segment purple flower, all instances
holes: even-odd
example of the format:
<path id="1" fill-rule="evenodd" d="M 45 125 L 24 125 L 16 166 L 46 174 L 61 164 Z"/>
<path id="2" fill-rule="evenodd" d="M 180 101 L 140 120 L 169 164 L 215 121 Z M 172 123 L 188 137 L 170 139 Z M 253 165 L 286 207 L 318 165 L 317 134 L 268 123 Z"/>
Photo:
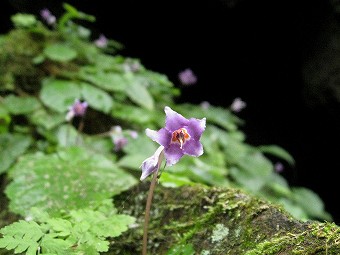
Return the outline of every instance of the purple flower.
<path id="1" fill-rule="evenodd" d="M 45 22 L 49 25 L 54 25 L 56 22 L 56 17 L 53 15 L 52 14 L 47 8 L 45 8 L 40 11 L 40 14 L 43 20 L 45 20 Z"/>
<path id="2" fill-rule="evenodd" d="M 197 78 L 196 76 L 191 69 L 188 68 L 183 71 L 181 71 L 178 75 L 178 77 L 180 81 L 183 85 L 192 85 L 196 83 L 197 82 Z"/>
<path id="3" fill-rule="evenodd" d="M 152 156 L 143 161 L 140 167 L 142 170 L 142 174 L 140 178 L 141 182 L 142 181 L 151 174 L 157 171 L 159 168 L 164 156 L 164 147 L 162 146 L 160 146 Z"/>
<path id="4" fill-rule="evenodd" d="M 88 103 L 86 102 L 80 102 L 80 100 L 78 99 L 76 99 L 74 104 L 70 107 L 69 106 L 69 110 L 66 116 L 66 120 L 69 121 L 73 119 L 73 118 L 77 116 L 82 117 L 85 115 L 88 105 Z"/>
<path id="5" fill-rule="evenodd" d="M 100 48 L 104 48 L 106 47 L 108 43 L 108 39 L 102 34 L 101 34 L 98 39 L 97 38 L 94 42 L 96 46 Z"/>
<path id="6" fill-rule="evenodd" d="M 244 108 L 246 107 L 246 103 L 245 102 L 241 100 L 242 99 L 238 97 L 236 98 L 235 98 L 230 107 L 232 108 L 230 109 L 234 112 L 239 112 Z"/>
<path id="7" fill-rule="evenodd" d="M 283 164 L 281 162 L 277 162 L 276 164 L 275 162 L 274 168 L 277 173 L 279 173 L 283 172 L 284 168 Z"/>
<path id="8" fill-rule="evenodd" d="M 166 106 L 164 109 L 166 116 L 165 127 L 160 129 L 159 131 L 155 131 L 150 129 L 146 129 L 146 135 L 159 144 L 164 146 L 164 150 L 166 161 L 166 165 L 170 166 L 176 164 L 183 155 L 187 155 L 197 157 L 203 154 L 203 146 L 200 141 L 201 135 L 205 129 L 206 123 L 206 118 L 200 119 L 193 118 L 187 119 L 181 115 L 171 109 L 170 107 Z"/>

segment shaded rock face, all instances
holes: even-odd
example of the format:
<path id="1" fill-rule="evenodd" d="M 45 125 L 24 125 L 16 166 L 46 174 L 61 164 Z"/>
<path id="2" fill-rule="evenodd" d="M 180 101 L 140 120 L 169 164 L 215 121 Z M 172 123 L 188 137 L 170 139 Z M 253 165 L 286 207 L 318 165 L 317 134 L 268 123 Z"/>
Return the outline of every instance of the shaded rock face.
<path id="1" fill-rule="evenodd" d="M 318 222 L 301 222 L 294 219 L 280 207 L 269 203 L 236 189 L 225 189 L 209 188 L 201 186 L 175 188 L 165 188 L 158 184 L 155 191 L 154 201 L 152 206 L 149 232 L 148 254 L 190 254 L 229 255 L 296 254 L 306 255 L 319 254 L 339 254 L 340 250 L 339 240 L 340 236 L 339 227 L 333 224 L 326 224 Z M 111 250 L 108 254 L 141 254 L 144 206 L 148 189 L 148 182 L 145 182 L 115 198 L 115 204 L 120 212 L 132 215 L 137 218 L 137 226 L 122 237 L 113 241 Z M 179 253 L 167 253 L 170 251 L 176 251 Z M 188 250 L 192 253 L 180 253 Z"/>

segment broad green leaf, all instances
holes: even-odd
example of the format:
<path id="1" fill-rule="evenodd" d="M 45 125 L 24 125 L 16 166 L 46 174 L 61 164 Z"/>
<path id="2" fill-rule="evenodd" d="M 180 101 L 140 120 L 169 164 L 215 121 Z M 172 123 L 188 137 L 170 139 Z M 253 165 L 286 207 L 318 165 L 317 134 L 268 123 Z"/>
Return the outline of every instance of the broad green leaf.
<path id="1" fill-rule="evenodd" d="M 179 176 L 172 174 L 168 172 L 163 172 L 161 175 L 161 177 L 160 182 L 162 186 L 167 187 L 173 187 L 173 188 L 182 186 L 186 185 L 187 186 L 192 186 L 198 184 L 194 182 L 193 182 L 188 178 L 183 176 Z"/>
<path id="2" fill-rule="evenodd" d="M 138 79 L 134 79 L 134 78 L 129 76 L 130 82 L 129 86 L 126 88 L 126 92 L 129 97 L 133 102 L 142 107 L 149 110 L 153 110 L 154 108 L 154 102 L 152 97 L 145 86 L 145 85 L 139 82 Z"/>
<path id="3" fill-rule="evenodd" d="M 18 157 L 24 153 L 28 148 L 31 145 L 32 141 L 30 137 L 19 134 L 13 134 L 3 133 L 5 134 L 0 134 L 0 174 L 4 172 L 16 161 Z"/>
<path id="4" fill-rule="evenodd" d="M 290 165 L 294 165 L 295 163 L 295 161 L 293 157 L 284 149 L 276 145 L 261 145 L 263 146 L 258 146 L 257 148 L 264 153 L 267 153 L 283 159 L 287 161 Z"/>
<path id="5" fill-rule="evenodd" d="M 104 72 L 100 70 L 94 69 L 89 69 L 89 67 L 84 67 L 86 68 L 81 69 L 78 74 L 80 78 L 97 86 L 107 91 L 122 92 L 129 86 L 129 81 L 122 73 L 114 72 Z"/>
<path id="6" fill-rule="evenodd" d="M 308 215 L 301 207 L 301 206 L 292 201 L 292 200 L 284 198 L 280 198 L 278 201 L 278 203 L 282 205 L 286 211 L 290 213 L 291 215 L 297 219 L 304 221 L 308 220 Z"/>
<path id="7" fill-rule="evenodd" d="M 164 123 L 164 116 L 162 113 L 148 110 L 140 107 L 129 105 L 125 104 L 127 105 L 120 105 L 113 108 L 112 112 L 112 116 L 113 116 L 124 121 L 128 121 L 137 124 L 141 126 L 146 126 L 150 128 L 154 128 L 153 127 L 149 125 L 154 125 L 159 121 L 160 123 Z"/>
<path id="8" fill-rule="evenodd" d="M 242 168 L 242 170 L 246 171 L 250 173 L 255 176 L 259 176 L 259 177 L 264 179 L 269 178 L 271 174 L 273 171 L 273 167 L 271 162 L 265 157 L 264 157 L 262 153 L 255 151 L 250 151 L 238 162 L 238 166 Z"/>
<path id="9" fill-rule="evenodd" d="M 47 112 L 45 109 L 42 108 L 33 112 L 32 114 L 28 115 L 29 118 L 32 123 L 43 128 L 48 130 L 52 129 L 66 121 L 65 120 L 66 113 Z"/>
<path id="10" fill-rule="evenodd" d="M 127 189 L 136 184 L 136 179 L 122 170 L 102 155 L 93 153 L 89 154 L 86 150 L 79 147 L 68 147 L 54 154 L 44 155 L 40 153 L 23 156 L 19 162 L 8 172 L 13 181 L 6 188 L 6 193 L 10 201 L 9 208 L 14 212 L 24 216 L 28 213 L 30 208 L 34 207 L 38 207 L 52 215 L 56 215 L 60 214 L 62 210 L 68 210 L 87 207 L 91 206 L 98 201 L 109 198 Z"/>
<path id="11" fill-rule="evenodd" d="M 39 101 L 34 97 L 19 97 L 12 95 L 8 95 L 10 96 L 5 97 L 3 101 L 4 105 L 8 110 L 11 113 L 16 115 L 19 114 L 27 114 L 32 112 L 38 109 L 41 105 Z"/>
<path id="12" fill-rule="evenodd" d="M 44 55 L 45 53 L 46 57 L 54 61 L 67 62 L 72 60 L 76 58 L 77 56 L 77 52 L 69 46 L 65 44 L 59 43 L 55 43 L 57 44 L 52 44 L 47 46 L 44 50 Z"/>
<path id="13" fill-rule="evenodd" d="M 81 86 L 82 92 L 81 92 L 83 97 L 85 101 L 87 101 L 90 106 L 95 109 L 99 111 L 101 111 L 108 114 L 112 107 L 112 99 L 110 95 L 104 91 L 91 85 L 86 83 L 82 83 Z"/>
<path id="14" fill-rule="evenodd" d="M 76 83 L 71 81 L 63 80 L 48 79 L 43 82 L 43 86 L 40 94 L 40 98 L 45 105 L 58 112 L 63 112 L 67 111 L 69 107 L 73 105 L 73 104 L 76 99 L 80 99 L 81 94 L 81 90 L 80 86 Z"/>
<path id="15" fill-rule="evenodd" d="M 181 113 L 182 115 L 187 117 L 191 116 L 199 119 L 206 118 L 208 123 L 216 124 L 228 130 L 233 131 L 237 129 L 238 125 L 243 124 L 243 121 L 233 114 L 228 110 L 221 107 L 217 107 L 211 105 L 207 108 L 190 104 L 181 104 L 173 107 L 176 111 Z"/>
<path id="16" fill-rule="evenodd" d="M 18 13 L 12 16 L 11 15 L 11 20 L 16 27 L 29 28 L 34 26 L 37 22 L 37 21 L 35 16 L 31 14 Z"/>
<path id="17" fill-rule="evenodd" d="M 317 194 L 313 191 L 309 189 L 301 187 L 293 187 L 292 190 L 294 199 L 298 205 L 302 207 L 305 212 L 310 216 L 321 219 L 330 220 L 331 220 L 331 217 L 325 212 L 324 208 L 324 204 L 318 194 Z"/>
<path id="18" fill-rule="evenodd" d="M 261 176 L 257 176 L 252 174 L 252 173 L 242 170 L 236 167 L 231 167 L 230 170 L 230 175 L 232 176 L 236 183 L 248 190 L 254 192 L 259 192 L 261 188 L 265 186 L 267 182 L 267 179 L 265 179 Z"/>

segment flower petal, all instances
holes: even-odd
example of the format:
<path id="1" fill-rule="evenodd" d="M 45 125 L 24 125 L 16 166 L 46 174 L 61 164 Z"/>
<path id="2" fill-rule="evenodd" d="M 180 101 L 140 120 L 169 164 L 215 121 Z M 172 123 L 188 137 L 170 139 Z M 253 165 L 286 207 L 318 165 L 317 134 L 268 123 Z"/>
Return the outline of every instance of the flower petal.
<path id="1" fill-rule="evenodd" d="M 178 144 L 172 144 L 167 148 L 165 150 L 166 165 L 169 166 L 176 164 L 179 160 L 184 154 L 182 150 L 179 146 Z"/>
<path id="2" fill-rule="evenodd" d="M 154 141 L 165 147 L 168 147 L 171 141 L 171 134 L 167 129 L 163 128 L 158 131 L 155 131 L 147 128 L 145 131 L 146 135 Z"/>
<path id="3" fill-rule="evenodd" d="M 160 146 L 155 152 L 152 156 L 143 161 L 140 167 L 142 170 L 142 174 L 140 178 L 141 182 L 151 174 L 157 171 L 159 171 L 158 170 L 163 159 L 164 151 L 164 147 L 162 146 Z"/>
<path id="4" fill-rule="evenodd" d="M 202 155 L 203 153 L 203 146 L 200 142 L 193 139 L 189 139 L 184 145 L 183 148 L 183 153 L 187 155 L 197 157 Z"/>
<path id="5" fill-rule="evenodd" d="M 189 120 L 184 117 L 180 114 L 172 110 L 170 107 L 166 106 L 164 109 L 164 110 L 166 114 L 165 128 L 172 132 L 189 124 Z"/>
<path id="6" fill-rule="evenodd" d="M 200 138 L 202 134 L 205 129 L 206 125 L 206 118 L 200 119 L 191 118 L 189 121 L 189 126 L 188 124 L 187 130 L 190 135 L 194 140 L 198 141 Z"/>

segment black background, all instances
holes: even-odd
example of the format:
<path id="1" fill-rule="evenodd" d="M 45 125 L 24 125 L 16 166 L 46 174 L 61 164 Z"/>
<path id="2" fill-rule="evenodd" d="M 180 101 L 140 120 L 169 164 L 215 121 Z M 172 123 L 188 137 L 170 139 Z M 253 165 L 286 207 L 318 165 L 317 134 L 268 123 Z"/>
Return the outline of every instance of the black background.
<path id="1" fill-rule="evenodd" d="M 310 104 L 304 92 L 304 82 L 302 72 L 305 61 L 317 50 L 324 23 L 332 13 L 332 8 L 326 0 L 302 1 L 292 0 L 283 1 L 261 0 L 218 0 L 196 1 L 192 0 L 154 1 L 127 0 L 123 1 L 106 1 L 102 0 L 84 1 L 67 1 L 79 10 L 97 17 L 96 23 L 87 25 L 94 30 L 94 37 L 101 33 L 124 44 L 125 48 L 120 54 L 140 59 L 146 68 L 165 74 L 178 86 L 177 72 L 190 67 L 198 77 L 198 83 L 193 86 L 182 88 L 182 95 L 177 101 L 196 103 L 207 101 L 214 105 L 228 107 L 235 97 L 240 97 L 247 103 L 247 107 L 238 114 L 246 123 L 241 128 L 246 134 L 248 143 L 253 145 L 276 144 L 287 150 L 296 159 L 296 165 L 292 167 L 286 165 L 283 174 L 292 186 L 302 186 L 317 192 L 325 203 L 327 211 L 331 213 L 336 224 L 340 225 L 340 210 L 338 204 L 338 173 L 340 169 L 339 152 L 340 137 L 339 102 L 330 102 L 326 105 Z M 43 1 L 7 0 L 0 3 L 1 10 L 0 25 L 2 34 L 11 28 L 10 15 L 19 11 L 39 14 L 40 9 L 47 7 L 57 16 L 63 12 L 61 1 Z"/>

